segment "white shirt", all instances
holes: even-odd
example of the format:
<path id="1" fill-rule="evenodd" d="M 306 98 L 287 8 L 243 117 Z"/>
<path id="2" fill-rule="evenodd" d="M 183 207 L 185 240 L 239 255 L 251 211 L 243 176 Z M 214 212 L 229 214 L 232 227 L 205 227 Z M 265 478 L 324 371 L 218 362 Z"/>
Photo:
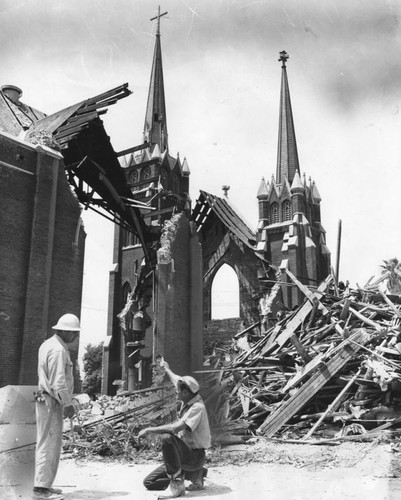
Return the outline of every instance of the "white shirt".
<path id="1" fill-rule="evenodd" d="M 179 421 L 184 423 L 188 426 L 190 430 L 186 429 L 179 432 L 178 436 L 192 449 L 205 448 L 209 448 L 211 445 L 211 436 L 207 412 L 203 401 L 199 394 L 194 397 L 185 405 L 183 405 L 180 412 Z"/>
<path id="2" fill-rule="evenodd" d="M 71 397 L 72 398 L 74 382 L 73 375 L 73 366 L 67 346 L 59 336 L 55 334 L 40 345 L 38 356 L 38 374 L 39 380 L 38 385 L 39 389 L 45 391 L 63 405 L 68 406 L 72 405 Z"/>

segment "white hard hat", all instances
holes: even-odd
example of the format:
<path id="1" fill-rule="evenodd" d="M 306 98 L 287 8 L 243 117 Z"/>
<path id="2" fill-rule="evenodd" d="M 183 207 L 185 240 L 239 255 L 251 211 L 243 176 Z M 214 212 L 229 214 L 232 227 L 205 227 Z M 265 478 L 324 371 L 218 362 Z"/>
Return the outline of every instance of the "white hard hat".
<path id="1" fill-rule="evenodd" d="M 77 316 L 73 315 L 74 314 L 67 313 L 59 318 L 57 324 L 52 327 L 52 328 L 56 330 L 73 331 L 80 331 L 80 322 Z"/>

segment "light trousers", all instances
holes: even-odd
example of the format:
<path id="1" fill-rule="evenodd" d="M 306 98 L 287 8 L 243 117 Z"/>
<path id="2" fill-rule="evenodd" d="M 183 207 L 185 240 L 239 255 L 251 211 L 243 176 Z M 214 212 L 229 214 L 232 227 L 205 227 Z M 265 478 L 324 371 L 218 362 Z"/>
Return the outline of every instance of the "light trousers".
<path id="1" fill-rule="evenodd" d="M 36 402 L 36 412 L 37 434 L 35 461 L 35 466 L 34 487 L 50 488 L 52 486 L 57 473 L 61 453 L 62 441 L 63 419 L 63 407 L 58 401 L 46 394 L 44 396 L 45 402 Z"/>

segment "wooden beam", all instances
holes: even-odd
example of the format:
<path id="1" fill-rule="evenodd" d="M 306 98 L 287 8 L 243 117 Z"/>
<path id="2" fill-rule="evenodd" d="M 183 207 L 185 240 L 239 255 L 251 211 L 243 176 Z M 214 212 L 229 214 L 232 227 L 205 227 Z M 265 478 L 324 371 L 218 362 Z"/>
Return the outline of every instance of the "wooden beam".
<path id="1" fill-rule="evenodd" d="M 82 106 L 88 106 L 92 104 L 95 104 L 111 97 L 116 97 L 118 100 L 129 95 L 132 93 L 128 88 L 128 82 L 115 88 L 93 97 L 86 100 L 82 102 Z"/>
<path id="2" fill-rule="evenodd" d="M 340 314 L 339 318 L 341 321 L 345 321 L 348 316 L 351 303 L 351 299 L 347 298 L 344 303 L 343 307 Z"/>
<path id="3" fill-rule="evenodd" d="M 300 341 L 296 334 L 294 334 L 290 337 L 290 341 L 293 345 L 298 353 L 305 363 L 305 364 L 309 363 L 312 359 L 312 357 L 310 356 L 305 348 Z"/>
<path id="4" fill-rule="evenodd" d="M 376 331 L 381 332 L 382 330 L 381 325 L 374 321 L 368 318 L 362 314 L 351 307 L 349 307 L 349 311 L 355 316 L 363 322 L 368 325 L 374 328 L 375 328 Z"/>
<path id="5" fill-rule="evenodd" d="M 340 392 L 331 404 L 329 404 L 325 412 L 324 412 L 313 426 L 303 438 L 303 440 L 308 440 L 311 436 L 317 429 L 328 415 L 335 412 L 339 405 L 341 404 L 346 393 L 349 389 L 354 383 L 360 374 L 361 372 L 361 367 L 357 372 Z"/>
<path id="6" fill-rule="evenodd" d="M 98 115 L 96 111 L 92 111 L 94 112 L 84 114 L 82 115 L 75 115 L 68 119 L 62 126 L 58 127 L 54 133 L 60 133 L 73 127 L 78 126 L 78 125 L 87 123 L 98 117 Z"/>
<path id="7" fill-rule="evenodd" d="M 285 326 L 284 330 L 277 336 L 276 341 L 281 348 L 290 338 L 301 325 L 304 321 L 307 316 L 312 309 L 312 305 L 308 300 L 299 308 L 297 312 L 288 322 Z"/>
<path id="8" fill-rule="evenodd" d="M 302 370 L 303 371 L 298 372 L 289 380 L 285 386 L 281 391 L 281 392 L 285 393 L 296 386 L 311 374 L 311 372 L 317 369 L 319 365 L 321 365 L 324 363 L 323 358 L 323 353 L 319 353 L 316 357 L 311 360 Z"/>
<path id="9" fill-rule="evenodd" d="M 257 432 L 267 437 L 271 437 L 307 403 L 347 362 L 355 356 L 363 344 L 367 343 L 371 336 L 363 329 L 359 329 L 350 338 L 343 341 L 338 347 L 336 354 L 329 361 L 319 368 L 317 372 L 311 376 L 309 380 L 305 382 L 299 390 L 285 402 L 281 404 L 279 408 L 266 419 L 258 429 Z M 359 345 L 354 345 L 355 341 Z"/>
<path id="10" fill-rule="evenodd" d="M 300 282 L 288 269 L 283 269 L 286 273 L 291 279 L 299 288 L 305 296 L 311 303 L 313 305 L 318 301 L 319 301 L 317 306 L 326 316 L 329 312 L 327 308 L 320 302 L 319 298 L 320 297 L 313 292 L 305 285 Z M 317 289 L 318 293 L 325 290 L 328 285 L 328 279 L 327 279 L 321 283 Z M 339 323 L 334 323 L 335 328 L 338 333 L 342 335 L 344 330 L 337 324 Z M 320 286 L 324 285 L 323 290 Z M 313 308 L 311 306 L 310 310 Z"/>
<path id="11" fill-rule="evenodd" d="M 259 321 L 248 327 L 244 330 L 240 332 L 239 332 L 232 337 L 235 339 L 236 339 L 242 336 L 260 325 L 261 322 Z"/>
<path id="12" fill-rule="evenodd" d="M 388 297 L 386 294 L 381 291 L 379 291 L 380 294 L 385 301 L 390 307 L 394 313 L 395 313 L 398 318 L 401 318 L 401 313 L 399 309 L 395 305 Z"/>

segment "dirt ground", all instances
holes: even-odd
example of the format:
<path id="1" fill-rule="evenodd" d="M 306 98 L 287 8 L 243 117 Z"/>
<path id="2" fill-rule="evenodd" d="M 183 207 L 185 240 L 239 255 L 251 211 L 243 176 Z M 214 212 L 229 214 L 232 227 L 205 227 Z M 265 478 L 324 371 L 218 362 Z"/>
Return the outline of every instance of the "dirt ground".
<path id="1" fill-rule="evenodd" d="M 209 470 L 205 490 L 197 492 L 187 492 L 185 498 L 203 498 L 227 500 L 370 500 L 393 500 L 401 498 L 401 446 L 398 442 L 346 443 L 335 446 L 319 446 L 295 444 L 284 444 L 259 441 L 249 445 L 234 445 L 209 452 L 207 466 Z M 169 490 L 162 492 L 147 492 L 142 484 L 143 478 L 159 463 L 153 459 L 147 461 L 139 457 L 135 462 L 116 459 L 79 459 L 63 454 L 54 487 L 62 487 L 66 500 L 155 500 L 159 498 L 169 498 Z M 25 451 L 11 457 L 2 458 L 0 498 L 5 500 L 30 499 L 33 473 L 33 450 Z"/>

